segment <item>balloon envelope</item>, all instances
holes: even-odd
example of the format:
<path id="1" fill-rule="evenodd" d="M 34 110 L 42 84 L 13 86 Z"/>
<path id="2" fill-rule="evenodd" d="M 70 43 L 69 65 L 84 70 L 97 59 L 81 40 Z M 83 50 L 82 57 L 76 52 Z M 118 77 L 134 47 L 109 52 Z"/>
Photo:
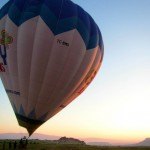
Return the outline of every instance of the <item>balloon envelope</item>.
<path id="1" fill-rule="evenodd" d="M 11 0 L 1 8 L 0 13 L 0 76 L 20 126 L 26 127 L 30 135 L 41 125 L 46 121 L 64 108 L 84 91 L 94 78 L 101 65 L 104 51 L 102 37 L 98 27 L 90 15 L 79 6 L 68 0 Z"/>

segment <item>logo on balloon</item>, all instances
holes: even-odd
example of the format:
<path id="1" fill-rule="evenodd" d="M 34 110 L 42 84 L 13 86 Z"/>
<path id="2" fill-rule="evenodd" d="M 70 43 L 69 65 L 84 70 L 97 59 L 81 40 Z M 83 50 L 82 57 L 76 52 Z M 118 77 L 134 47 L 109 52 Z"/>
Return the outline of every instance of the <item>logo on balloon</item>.
<path id="1" fill-rule="evenodd" d="M 5 72 L 5 66 L 4 68 L 3 63 L 0 63 L 0 72 Z"/>
<path id="2" fill-rule="evenodd" d="M 7 55 L 7 50 L 9 47 L 9 46 L 13 41 L 13 37 L 10 36 L 6 31 L 7 30 L 2 30 L 0 34 L 1 38 L 0 36 L 0 55 L 3 61 L 3 62 L 0 63 L 0 72 L 5 72 L 5 65 L 7 65 L 7 59 L 6 61 Z"/>
<path id="3" fill-rule="evenodd" d="M 69 43 L 59 39 L 57 41 L 58 44 L 69 47 Z"/>
<path id="4" fill-rule="evenodd" d="M 94 69 L 90 71 L 85 79 L 84 79 L 82 88 L 76 93 L 81 94 L 88 86 L 92 81 L 96 75 L 97 71 Z"/>

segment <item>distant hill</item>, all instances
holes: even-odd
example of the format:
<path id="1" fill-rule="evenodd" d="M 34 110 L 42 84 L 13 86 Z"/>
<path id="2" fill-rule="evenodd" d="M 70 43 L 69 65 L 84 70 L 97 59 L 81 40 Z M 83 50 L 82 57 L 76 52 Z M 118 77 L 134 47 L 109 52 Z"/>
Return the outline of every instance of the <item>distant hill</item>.
<path id="1" fill-rule="evenodd" d="M 134 146 L 150 146 L 150 138 L 146 138 L 146 139 L 138 143 L 133 145 Z"/>
<path id="2" fill-rule="evenodd" d="M 4 134 L 0 134 L 0 139 L 20 139 L 24 136 L 26 136 L 27 138 L 28 134 L 24 133 L 6 133 Z M 56 140 L 60 138 L 60 136 L 56 136 L 41 134 L 35 133 L 29 138 L 32 139 L 47 140 Z"/>
<path id="3" fill-rule="evenodd" d="M 57 140 L 61 138 L 61 136 L 46 135 L 44 134 L 35 133 L 29 138 L 32 139 L 47 140 Z M 20 139 L 25 136 L 27 137 L 29 135 L 25 133 L 6 133 L 4 134 L 0 134 L 0 139 Z M 80 138 L 81 141 L 85 141 L 86 143 L 93 142 L 100 142 L 100 144 L 102 140 L 103 142 L 101 143 L 106 142 L 106 144 L 109 140 L 97 138 L 82 138 L 82 139 Z"/>
<path id="4" fill-rule="evenodd" d="M 36 133 L 29 139 L 36 140 L 43 140 L 48 141 L 53 143 L 66 144 L 79 144 L 84 145 L 87 144 L 83 141 L 73 138 L 61 137 L 61 138 L 57 136 L 52 136 L 41 134 Z M 20 139 L 24 136 L 27 136 L 27 134 L 12 133 L 9 133 L 5 134 L 0 134 L 0 138 L 1 140 L 6 139 Z"/>
<path id="5" fill-rule="evenodd" d="M 67 144 L 85 144 L 85 142 L 74 138 L 70 138 L 64 137 L 54 136 L 42 134 L 34 133 L 36 134 L 34 134 L 29 138 L 32 139 L 44 140 L 51 141 L 56 143 Z M 24 134 L 19 133 L 21 134 L 17 133 L 8 133 L 4 134 L 0 134 L 0 139 L 20 139 L 25 136 L 27 137 L 29 135 L 27 134 L 22 133 Z"/>
<path id="6" fill-rule="evenodd" d="M 58 140 L 53 141 L 60 144 L 79 144 L 83 145 L 87 144 L 83 141 L 73 138 L 62 137 Z"/>

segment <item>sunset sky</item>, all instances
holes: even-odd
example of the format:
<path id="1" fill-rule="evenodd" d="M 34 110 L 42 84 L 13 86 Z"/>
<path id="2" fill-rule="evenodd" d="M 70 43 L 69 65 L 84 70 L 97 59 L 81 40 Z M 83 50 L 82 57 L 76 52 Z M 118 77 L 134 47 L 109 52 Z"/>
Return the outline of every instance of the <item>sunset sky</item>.
<path id="1" fill-rule="evenodd" d="M 150 137 L 150 0 L 71 0 L 83 7 L 94 18 L 101 30 L 103 37 L 105 49 L 105 53 L 102 66 L 98 74 L 92 83 L 84 93 L 58 114 L 52 118 L 39 128 L 35 133 L 40 133 L 52 135 L 65 136 L 79 138 L 86 138 L 90 137 L 103 139 L 107 139 L 111 142 L 116 143 L 132 143 L 137 142 L 145 138 Z M 0 82 L 0 133 L 26 133 L 25 129 L 21 128 L 18 124 L 1 81 Z M 0 0 L 0 7 L 8 1 L 6 0 Z"/>

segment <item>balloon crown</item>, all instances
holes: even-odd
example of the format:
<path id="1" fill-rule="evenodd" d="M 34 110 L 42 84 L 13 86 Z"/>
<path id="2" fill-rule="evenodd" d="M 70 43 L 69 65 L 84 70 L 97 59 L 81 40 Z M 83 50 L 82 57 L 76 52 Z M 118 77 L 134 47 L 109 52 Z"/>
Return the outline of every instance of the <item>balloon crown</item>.
<path id="1" fill-rule="evenodd" d="M 3 45 L 8 45 L 12 43 L 13 41 L 13 37 L 9 36 L 9 34 L 5 31 L 7 30 L 2 30 L 1 33 L 0 33 L 2 38 L 0 40 L 0 44 Z"/>

